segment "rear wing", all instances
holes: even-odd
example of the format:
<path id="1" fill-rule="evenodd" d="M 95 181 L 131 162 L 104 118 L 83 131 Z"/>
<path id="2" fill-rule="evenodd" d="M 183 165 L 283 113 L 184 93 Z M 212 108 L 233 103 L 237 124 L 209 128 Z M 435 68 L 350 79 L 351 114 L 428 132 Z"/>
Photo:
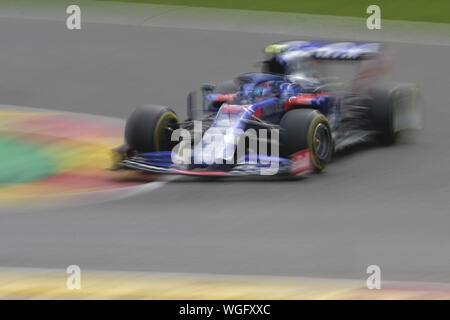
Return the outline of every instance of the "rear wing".
<path id="1" fill-rule="evenodd" d="M 343 60 L 353 60 L 364 59 L 380 53 L 383 46 L 379 43 L 341 42 L 337 42 L 305 41 L 290 41 L 271 45 L 270 45 L 265 48 L 265 53 L 279 56 L 279 60 L 289 60 L 289 56 L 298 56 L 300 55 L 306 57 L 320 59 Z"/>

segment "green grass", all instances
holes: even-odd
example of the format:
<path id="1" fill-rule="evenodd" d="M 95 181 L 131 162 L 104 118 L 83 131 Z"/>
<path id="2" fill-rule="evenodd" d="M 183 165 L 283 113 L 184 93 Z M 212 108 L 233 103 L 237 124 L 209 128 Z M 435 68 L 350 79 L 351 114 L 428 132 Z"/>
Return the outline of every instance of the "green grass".
<path id="1" fill-rule="evenodd" d="M 236 9 L 255 10 L 286 12 L 317 14 L 341 16 L 363 17 L 367 17 L 366 8 L 371 4 L 376 4 L 380 6 L 382 19 L 437 22 L 446 23 L 450 23 L 450 0 L 342 0 L 240 0 L 190 0 L 186 1 L 182 0 L 106 0 L 112 1 L 174 5 L 201 7 Z"/>

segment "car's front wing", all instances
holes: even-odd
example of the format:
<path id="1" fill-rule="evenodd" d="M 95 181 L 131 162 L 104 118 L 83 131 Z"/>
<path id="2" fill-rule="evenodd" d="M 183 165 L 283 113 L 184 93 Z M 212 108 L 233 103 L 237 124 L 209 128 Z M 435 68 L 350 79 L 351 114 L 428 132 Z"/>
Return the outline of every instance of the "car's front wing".
<path id="1" fill-rule="evenodd" d="M 255 176 L 286 175 L 303 175 L 314 171 L 311 162 L 309 150 L 305 149 L 294 154 L 289 159 L 283 158 L 272 158 L 272 161 L 276 161 L 276 165 L 272 162 L 270 167 L 254 161 L 241 162 L 232 167 L 228 166 L 214 165 L 214 166 L 190 168 L 177 165 L 170 162 L 162 157 L 160 153 L 150 153 L 136 156 L 121 161 L 120 165 L 125 168 L 151 173 L 180 175 L 221 177 L 240 176 Z"/>

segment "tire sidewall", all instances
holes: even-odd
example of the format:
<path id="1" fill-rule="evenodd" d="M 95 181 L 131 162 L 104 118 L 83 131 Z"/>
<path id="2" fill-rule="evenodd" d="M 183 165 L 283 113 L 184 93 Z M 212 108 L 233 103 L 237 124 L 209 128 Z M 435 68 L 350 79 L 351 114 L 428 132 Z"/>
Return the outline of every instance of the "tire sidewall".
<path id="1" fill-rule="evenodd" d="M 125 128 L 125 143 L 130 146 L 130 148 L 141 153 L 147 152 L 162 151 L 163 147 L 161 144 L 161 136 L 163 128 L 167 123 L 169 121 L 178 121 L 176 114 L 170 109 L 164 106 L 156 105 L 144 105 L 134 110 L 128 119 Z"/>
<path id="2" fill-rule="evenodd" d="M 310 151 L 312 166 L 318 171 L 322 171 L 331 159 L 333 150 L 332 143 L 331 130 L 327 118 L 317 110 L 304 108 L 306 109 L 297 109 L 291 110 L 285 114 L 280 122 L 280 126 L 282 130 L 280 134 L 280 143 L 282 147 L 282 156 L 288 157 L 297 152 L 306 149 Z M 319 124 L 325 125 L 327 129 L 329 142 L 328 153 L 325 159 L 319 159 L 314 147 L 314 133 Z"/>
<path id="3" fill-rule="evenodd" d="M 404 98 L 405 100 L 405 95 L 409 95 L 409 98 L 415 103 L 419 95 L 417 86 L 405 83 L 394 83 L 386 82 L 368 89 L 366 92 L 371 98 L 371 103 L 369 113 L 369 117 L 373 127 L 378 133 L 379 141 L 384 144 L 394 144 L 398 135 L 401 131 L 395 129 L 394 124 L 395 119 L 393 115 L 397 115 L 398 108 L 408 108 L 412 106 L 399 105 Z"/>

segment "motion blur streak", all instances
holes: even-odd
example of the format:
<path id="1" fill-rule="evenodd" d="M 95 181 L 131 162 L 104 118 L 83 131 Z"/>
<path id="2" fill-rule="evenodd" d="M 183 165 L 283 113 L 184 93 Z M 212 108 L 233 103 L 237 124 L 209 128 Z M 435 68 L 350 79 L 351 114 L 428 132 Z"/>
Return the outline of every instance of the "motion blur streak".
<path id="1" fill-rule="evenodd" d="M 63 277 L 65 268 L 70 264 L 80 265 L 82 269 L 237 274 L 281 275 L 297 277 L 344 278 L 361 279 L 360 288 L 365 286 L 367 265 L 378 264 L 382 271 L 382 290 L 370 294 L 387 292 L 385 280 L 424 281 L 444 282 L 450 280 L 450 244 L 448 240 L 450 179 L 449 163 L 450 151 L 450 110 L 448 106 L 448 84 L 450 47 L 419 44 L 389 43 L 395 54 L 394 78 L 419 83 L 427 103 L 424 131 L 419 142 L 390 147 L 360 150 L 344 158 L 337 158 L 322 174 L 298 181 L 279 182 L 178 180 L 148 194 L 106 203 L 4 215 L 0 227 L 0 265 L 15 267 L 60 268 Z M 301 27 L 295 37 L 265 32 L 272 24 L 265 29 L 243 28 L 238 32 L 181 28 L 146 27 L 84 23 L 82 32 L 69 32 L 61 21 L 0 18 L 1 39 L 0 72 L 3 76 L 0 90 L 2 102 L 20 105 L 44 106 L 49 108 L 126 118 L 136 106 L 147 103 L 165 104 L 184 117 L 186 110 L 186 93 L 205 82 L 218 82 L 233 78 L 237 72 L 255 70 L 251 66 L 260 56 L 261 49 L 268 44 L 291 39 L 310 39 Z M 332 29 L 323 21 L 317 25 Z M 353 40 L 354 31 L 344 39 Z M 328 36 L 339 34 L 337 27 Z M 419 41 L 428 40 L 412 33 Z M 172 23 L 185 23 L 173 18 Z M 383 27 L 382 36 L 389 31 Z M 65 277 L 59 284 L 65 286 Z"/>
<path id="2" fill-rule="evenodd" d="M 0 129 L 1 137 L 0 141 L 1 151 L 5 155 L 1 157 L 0 164 L 3 170 L 0 174 L 0 204 L 7 205 L 32 201 L 33 206 L 37 202 L 49 204 L 67 196 L 75 197 L 79 203 L 82 194 L 97 192 L 95 196 L 101 196 L 98 192 L 107 190 L 111 191 L 118 188 L 131 187 L 153 179 L 136 180 L 126 173 L 116 173 L 105 170 L 110 166 L 110 149 L 120 141 L 123 130 L 123 123 L 119 120 L 62 112 L 53 112 L 42 110 L 9 106 L 0 106 Z"/>
<path id="3" fill-rule="evenodd" d="M 311 278 L 271 277 L 216 275 L 125 272 L 113 271 L 81 271 L 81 288 L 77 290 L 70 290 L 66 288 L 67 275 L 63 269 L 13 269 L 5 268 L 0 270 L 0 297 L 5 298 L 48 299 L 223 299 L 450 299 L 450 285 L 446 284 L 402 282 L 382 282 L 382 290 L 369 290 L 364 285 L 364 281 Z"/>

